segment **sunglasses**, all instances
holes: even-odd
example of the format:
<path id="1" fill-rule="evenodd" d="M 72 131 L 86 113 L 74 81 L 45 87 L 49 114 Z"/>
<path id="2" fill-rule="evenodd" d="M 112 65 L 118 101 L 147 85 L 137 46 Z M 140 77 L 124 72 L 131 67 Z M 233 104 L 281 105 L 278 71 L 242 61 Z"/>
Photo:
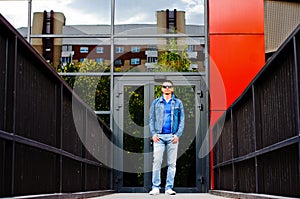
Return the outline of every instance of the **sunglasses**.
<path id="1" fill-rule="evenodd" d="M 174 86 L 170 85 L 162 85 L 162 88 L 166 88 L 164 89 L 168 88 L 172 88 Z"/>

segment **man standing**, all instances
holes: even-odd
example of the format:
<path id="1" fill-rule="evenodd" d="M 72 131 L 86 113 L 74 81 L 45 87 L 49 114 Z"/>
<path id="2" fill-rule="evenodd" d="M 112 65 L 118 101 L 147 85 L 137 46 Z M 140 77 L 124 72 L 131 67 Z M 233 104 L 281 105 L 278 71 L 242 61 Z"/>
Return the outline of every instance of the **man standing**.
<path id="1" fill-rule="evenodd" d="M 178 146 L 180 136 L 183 134 L 184 124 L 184 108 L 181 100 L 175 97 L 174 93 L 173 95 L 174 87 L 173 82 L 169 80 L 165 80 L 162 84 L 162 88 L 161 88 L 163 95 L 152 102 L 150 110 L 150 116 L 149 120 L 150 132 L 152 137 L 153 143 L 153 152 L 152 185 L 152 190 L 148 193 L 151 195 L 157 195 L 160 193 L 161 175 L 161 167 L 164 151 L 166 147 L 167 153 L 167 162 L 168 166 L 166 182 L 165 189 L 165 194 L 170 195 L 175 195 L 176 193 L 173 189 L 176 170 L 176 165 Z"/>

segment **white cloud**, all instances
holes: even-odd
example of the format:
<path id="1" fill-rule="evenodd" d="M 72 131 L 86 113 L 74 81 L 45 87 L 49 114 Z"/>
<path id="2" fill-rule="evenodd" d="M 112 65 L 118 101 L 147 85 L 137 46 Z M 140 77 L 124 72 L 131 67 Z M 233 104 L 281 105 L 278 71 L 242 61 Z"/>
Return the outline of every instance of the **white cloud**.
<path id="1" fill-rule="evenodd" d="M 95 12 L 87 12 L 84 10 L 79 8 L 75 8 L 71 6 L 74 0 L 58 0 L 54 1 L 44 0 L 32 0 L 32 13 L 37 12 L 50 11 L 52 10 L 56 12 L 61 12 L 65 14 L 66 18 L 66 24 L 72 25 L 75 24 L 108 24 L 110 21 L 107 20 L 111 17 L 106 14 L 106 17 L 100 15 Z M 27 26 L 28 22 L 28 1 L 16 1 L 0 0 L 0 12 L 15 28 L 23 27 Z"/>
<path id="2" fill-rule="evenodd" d="M 48 12 L 52 10 L 56 12 L 63 12 L 66 18 L 66 24 L 72 25 L 75 24 L 96 24 L 100 22 L 97 19 L 100 17 L 95 14 L 79 9 L 72 7 L 71 6 L 73 2 L 73 0 L 62 0 L 54 1 L 50 3 L 45 3 L 45 0 L 41 0 L 37 1 L 33 1 L 33 12 L 43 12 L 44 10 L 48 11 Z"/>
<path id="3" fill-rule="evenodd" d="M 137 24 L 143 22 L 141 23 L 145 23 L 145 20 L 148 20 L 149 18 L 147 14 L 145 13 L 140 13 L 142 14 L 132 16 L 128 18 L 123 18 L 122 20 L 118 21 L 116 21 L 116 24 Z"/>
<path id="4" fill-rule="evenodd" d="M 181 0 L 185 5 L 185 7 L 186 13 L 191 14 L 189 15 L 196 14 L 204 13 L 204 4 L 203 0 Z"/>
<path id="5" fill-rule="evenodd" d="M 27 26 L 28 20 L 28 2 L 26 1 L 0 1 L 0 13 L 15 27 Z"/>
<path id="6" fill-rule="evenodd" d="M 205 10 L 204 5 L 204 0 L 181 0 L 181 1 L 184 5 L 184 9 L 186 13 L 186 21 L 189 21 L 191 25 L 192 24 L 203 24 L 204 22 L 204 14 Z"/>

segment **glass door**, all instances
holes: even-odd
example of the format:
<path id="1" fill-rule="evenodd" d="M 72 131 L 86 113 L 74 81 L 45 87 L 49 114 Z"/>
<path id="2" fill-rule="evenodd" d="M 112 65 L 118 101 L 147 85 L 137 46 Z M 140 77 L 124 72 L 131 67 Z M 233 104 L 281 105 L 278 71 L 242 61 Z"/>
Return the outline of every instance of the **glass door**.
<path id="1" fill-rule="evenodd" d="M 150 80 L 151 79 L 142 77 L 138 78 L 128 77 L 115 77 L 114 102 L 114 125 L 115 143 L 119 149 L 115 151 L 114 162 L 117 169 L 115 177 L 115 185 L 117 190 L 121 192 L 147 192 L 151 184 L 151 170 L 150 147 L 149 129 L 147 129 L 148 111 L 150 100 L 153 96 L 150 92 Z"/>
<path id="2" fill-rule="evenodd" d="M 116 171 L 115 176 L 115 183 L 116 189 L 120 192 L 148 192 L 151 188 L 152 150 L 148 123 L 149 109 L 153 99 L 157 97 L 161 96 L 161 79 L 153 76 L 145 77 L 124 77 L 115 77 L 114 102 L 114 127 L 115 143 L 119 149 L 115 151 L 114 158 Z M 197 77 L 191 77 L 168 76 L 167 79 L 173 80 L 175 87 L 174 94 L 182 100 L 185 108 L 185 130 L 183 135 L 180 140 L 174 189 L 178 192 L 203 192 L 202 183 L 203 176 L 208 176 L 208 171 L 202 169 L 207 167 L 208 161 L 201 162 L 198 156 L 199 148 L 202 143 L 200 134 L 202 134 L 200 126 L 201 120 L 205 119 L 203 112 L 203 86 L 201 86 L 201 80 Z M 161 186 L 163 189 L 165 181 L 167 165 L 164 160 L 162 167 L 162 182 Z"/>

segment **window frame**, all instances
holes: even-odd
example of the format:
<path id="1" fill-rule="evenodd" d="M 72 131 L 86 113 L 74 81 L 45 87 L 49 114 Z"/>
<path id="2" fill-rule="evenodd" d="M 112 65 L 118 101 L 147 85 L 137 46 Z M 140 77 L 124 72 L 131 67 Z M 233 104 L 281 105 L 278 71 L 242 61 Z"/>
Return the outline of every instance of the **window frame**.
<path id="1" fill-rule="evenodd" d="M 102 47 L 98 46 L 97 48 L 96 46 L 96 53 L 99 54 L 103 54 L 104 52 L 104 47 Z"/>
<path id="2" fill-rule="evenodd" d="M 87 46 L 81 46 L 79 50 L 81 54 L 82 53 L 84 54 L 89 53 L 89 47 Z"/>
<path id="3" fill-rule="evenodd" d="M 130 65 L 140 65 L 141 61 L 141 59 L 139 58 L 131 58 L 130 61 Z"/>
<path id="4" fill-rule="evenodd" d="M 116 46 L 116 48 L 115 52 L 118 53 L 124 53 L 124 47 L 120 46 Z"/>
<path id="5" fill-rule="evenodd" d="M 131 52 L 134 53 L 139 53 L 140 51 L 140 46 L 132 46 L 131 48 Z"/>

